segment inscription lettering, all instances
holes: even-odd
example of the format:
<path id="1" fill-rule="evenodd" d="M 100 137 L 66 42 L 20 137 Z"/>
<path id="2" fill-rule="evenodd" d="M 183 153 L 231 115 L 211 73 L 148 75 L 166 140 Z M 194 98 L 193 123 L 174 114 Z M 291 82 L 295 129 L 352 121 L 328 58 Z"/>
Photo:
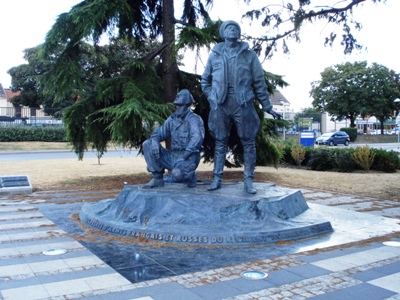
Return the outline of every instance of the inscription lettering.
<path id="1" fill-rule="evenodd" d="M 176 235 L 176 242 L 193 243 L 208 243 L 208 237 L 206 236 L 182 236 L 178 235 L 177 237 Z"/>
<path id="2" fill-rule="evenodd" d="M 132 230 L 128 230 L 111 226 L 103 223 L 96 219 L 86 218 L 83 222 L 97 229 L 114 234 L 136 238 L 143 238 L 149 240 L 171 242 L 197 244 L 209 244 L 207 243 L 216 244 L 243 244 L 277 242 L 275 241 L 293 239 L 308 236 L 312 233 L 319 233 L 322 231 L 331 231 L 331 225 L 328 223 L 320 224 L 306 228 L 273 234 L 248 235 L 236 236 L 216 236 L 182 235 L 166 234 L 150 232 L 143 232 Z"/>

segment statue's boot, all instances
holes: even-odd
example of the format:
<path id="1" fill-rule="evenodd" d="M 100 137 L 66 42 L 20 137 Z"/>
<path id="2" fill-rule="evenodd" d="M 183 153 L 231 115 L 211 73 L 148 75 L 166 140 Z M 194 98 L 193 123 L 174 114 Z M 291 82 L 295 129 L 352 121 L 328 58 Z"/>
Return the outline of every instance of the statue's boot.
<path id="1" fill-rule="evenodd" d="M 222 178 L 214 175 L 212 182 L 207 188 L 208 191 L 211 191 L 216 190 L 221 188 L 221 184 Z"/>
<path id="2" fill-rule="evenodd" d="M 256 150 L 254 145 L 245 145 L 244 148 L 244 189 L 247 193 L 252 194 L 256 194 L 257 192 L 253 185 L 254 173 L 256 161 Z"/>
<path id="3" fill-rule="evenodd" d="M 163 187 L 164 185 L 163 174 L 161 173 L 162 174 L 157 173 L 153 173 L 153 177 L 151 181 L 146 184 L 142 186 L 142 188 L 147 189 L 149 189 L 157 187 Z"/>
<path id="4" fill-rule="evenodd" d="M 245 178 L 244 185 L 244 189 L 247 193 L 252 194 L 256 194 L 257 192 L 258 191 L 254 188 L 253 183 L 253 179 L 251 178 L 247 178 L 246 180 Z"/>
<path id="5" fill-rule="evenodd" d="M 190 188 L 195 188 L 197 184 L 197 174 L 195 172 L 191 172 L 189 182 L 188 180 L 187 186 Z"/>
<path id="6" fill-rule="evenodd" d="M 213 179 L 211 184 L 207 188 L 207 190 L 212 191 L 221 188 L 222 177 L 223 173 L 223 169 L 225 162 L 226 152 L 225 147 L 216 145 L 214 156 L 214 162 Z"/>

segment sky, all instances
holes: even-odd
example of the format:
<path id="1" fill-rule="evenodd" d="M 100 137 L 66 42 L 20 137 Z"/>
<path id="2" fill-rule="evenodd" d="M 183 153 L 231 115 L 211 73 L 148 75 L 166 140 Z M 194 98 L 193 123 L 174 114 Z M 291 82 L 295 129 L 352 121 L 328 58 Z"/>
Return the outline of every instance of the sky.
<path id="1" fill-rule="evenodd" d="M 303 26 L 301 34 L 301 43 L 289 42 L 290 54 L 285 55 L 281 52 L 275 53 L 272 59 L 263 62 L 264 69 L 270 72 L 284 76 L 284 79 L 291 85 L 280 90 L 291 104 L 290 109 L 296 112 L 303 108 L 310 107 L 312 100 L 309 96 L 312 81 L 320 80 L 320 74 L 325 68 L 342 63 L 367 60 L 369 64 L 375 62 L 400 73 L 400 61 L 399 56 L 400 50 L 397 37 L 400 26 L 400 0 L 387 0 L 386 4 L 374 4 L 369 0 L 354 10 L 355 18 L 362 23 L 363 29 L 355 35 L 359 43 L 364 44 L 364 49 L 349 56 L 343 54 L 343 49 L 337 42 L 333 48 L 323 46 L 324 39 L 330 32 L 332 27 L 319 23 Z M 45 37 L 59 14 L 69 11 L 73 5 L 81 2 L 81 0 L 15 0 L 2 2 L 2 15 L 0 19 L 0 25 L 2 41 L 0 49 L 0 82 L 4 88 L 9 88 L 11 84 L 11 78 L 7 72 L 10 68 L 27 63 L 23 58 L 23 49 L 34 47 L 44 42 Z M 242 28 L 242 33 L 254 34 L 260 28 L 256 21 L 250 26 L 248 21 L 241 21 L 241 15 L 250 8 L 240 0 L 229 0 L 229 10 L 226 6 L 227 1 L 216 0 L 210 12 L 212 19 L 233 20 L 238 21 Z M 192 64 L 193 58 L 189 56 L 185 67 L 187 71 L 202 73 L 208 54 L 207 52 L 196 67 Z M 266 2 L 265 0 L 252 0 L 252 4 L 256 6 Z M 336 32 L 341 35 L 341 29 L 337 28 Z"/>

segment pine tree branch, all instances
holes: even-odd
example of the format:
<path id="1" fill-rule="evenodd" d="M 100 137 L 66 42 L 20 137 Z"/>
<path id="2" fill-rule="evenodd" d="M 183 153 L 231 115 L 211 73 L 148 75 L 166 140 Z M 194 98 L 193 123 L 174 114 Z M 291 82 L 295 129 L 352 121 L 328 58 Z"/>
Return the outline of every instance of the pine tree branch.
<path id="1" fill-rule="evenodd" d="M 146 62 L 144 63 L 147 63 L 153 60 L 156 56 L 161 54 L 164 49 L 170 45 L 170 42 L 168 41 L 166 41 L 159 46 L 155 48 L 139 60 Z"/>

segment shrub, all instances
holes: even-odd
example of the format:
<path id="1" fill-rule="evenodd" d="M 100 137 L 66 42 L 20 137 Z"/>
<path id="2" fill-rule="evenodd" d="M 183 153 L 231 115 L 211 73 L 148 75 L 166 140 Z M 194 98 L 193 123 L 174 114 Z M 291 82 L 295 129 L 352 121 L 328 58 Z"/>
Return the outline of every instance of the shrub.
<path id="1" fill-rule="evenodd" d="M 296 137 L 290 137 L 284 141 L 280 140 L 282 141 L 284 146 L 281 150 L 283 154 L 282 159 L 282 163 L 290 164 L 293 165 L 297 165 L 297 164 L 293 157 L 291 153 L 293 148 L 300 144 Z M 305 157 L 303 161 L 302 160 L 302 165 L 306 165 L 311 155 L 311 153 L 313 149 L 313 147 L 303 147 L 303 148 L 305 152 Z"/>
<path id="2" fill-rule="evenodd" d="M 357 128 L 341 128 L 340 131 L 344 131 L 345 132 L 349 135 L 351 143 L 352 142 L 356 141 L 358 135 L 358 131 Z"/>
<path id="3" fill-rule="evenodd" d="M 375 155 L 375 158 L 373 163 L 371 169 L 388 173 L 395 173 L 397 169 L 400 169 L 400 159 L 397 152 L 393 151 L 388 151 L 381 149 L 372 149 L 372 151 Z"/>
<path id="4" fill-rule="evenodd" d="M 279 163 L 284 163 L 285 161 L 286 149 L 286 145 L 283 140 L 275 139 L 272 140 L 272 141 L 274 145 L 279 152 Z"/>
<path id="5" fill-rule="evenodd" d="M 298 144 L 298 140 L 296 138 L 292 137 L 285 140 L 283 143 L 284 146 L 282 150 L 283 154 L 282 158 L 282 162 L 290 164 L 295 165 L 296 163 L 293 159 L 291 155 L 292 148 L 296 146 Z"/>
<path id="6" fill-rule="evenodd" d="M 371 169 L 372 164 L 373 164 L 376 153 L 372 152 L 369 147 L 370 146 L 366 145 L 362 147 L 356 147 L 355 151 L 351 154 L 355 162 L 365 170 L 367 171 Z"/>
<path id="7" fill-rule="evenodd" d="M 291 152 L 291 156 L 294 160 L 297 166 L 300 167 L 301 167 L 302 162 L 305 160 L 306 150 L 305 152 L 305 147 L 299 144 L 297 144 L 292 148 Z"/>
<path id="8" fill-rule="evenodd" d="M 313 149 L 310 154 L 311 155 L 307 163 L 307 167 L 311 169 L 311 170 L 324 171 L 332 170 L 336 167 L 335 158 L 333 152 L 328 149 L 322 148 L 316 148 L 318 149 Z"/>
<path id="9" fill-rule="evenodd" d="M 341 172 L 352 172 L 357 169 L 358 169 L 358 167 L 352 156 L 353 152 L 354 154 L 354 149 L 350 148 L 348 149 L 340 149 L 340 151 L 337 151 L 334 156 L 335 158 L 336 167 L 336 171 Z"/>

